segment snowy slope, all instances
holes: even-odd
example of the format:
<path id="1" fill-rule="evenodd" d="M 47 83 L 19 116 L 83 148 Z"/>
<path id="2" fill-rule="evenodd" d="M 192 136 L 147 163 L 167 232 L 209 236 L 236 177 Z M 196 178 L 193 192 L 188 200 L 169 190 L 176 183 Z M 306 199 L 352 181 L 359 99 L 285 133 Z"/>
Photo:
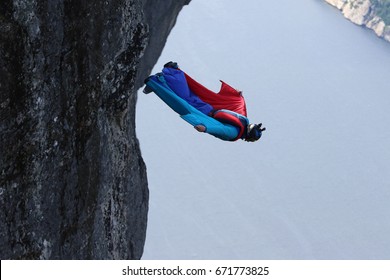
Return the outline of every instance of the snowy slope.
<path id="1" fill-rule="evenodd" d="M 223 142 L 211 136 L 196 132 L 155 96 L 139 94 L 137 113 L 137 131 L 148 172 L 150 195 L 150 206 L 148 230 L 144 259 L 367 259 L 390 258 L 390 162 L 390 98 L 389 93 L 390 49 L 387 43 L 344 19 L 336 10 L 325 3 L 310 0 L 248 1 L 218 0 L 195 0 L 183 10 L 154 71 L 159 72 L 166 61 L 174 60 L 193 77 L 217 92 L 220 78 L 245 92 L 250 120 L 262 123 L 268 128 L 262 140 L 256 143 L 236 142 Z"/>

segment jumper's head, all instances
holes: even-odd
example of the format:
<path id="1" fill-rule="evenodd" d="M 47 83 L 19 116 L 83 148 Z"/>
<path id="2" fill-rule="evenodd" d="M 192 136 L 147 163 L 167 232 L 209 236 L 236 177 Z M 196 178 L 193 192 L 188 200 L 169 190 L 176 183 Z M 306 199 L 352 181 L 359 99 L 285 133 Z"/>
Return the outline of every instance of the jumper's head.
<path id="1" fill-rule="evenodd" d="M 262 131 L 266 130 L 266 128 L 264 126 L 262 129 L 262 123 L 258 124 L 249 124 L 247 128 L 247 132 L 246 136 L 244 140 L 250 142 L 254 142 L 260 139 L 262 135 Z"/>

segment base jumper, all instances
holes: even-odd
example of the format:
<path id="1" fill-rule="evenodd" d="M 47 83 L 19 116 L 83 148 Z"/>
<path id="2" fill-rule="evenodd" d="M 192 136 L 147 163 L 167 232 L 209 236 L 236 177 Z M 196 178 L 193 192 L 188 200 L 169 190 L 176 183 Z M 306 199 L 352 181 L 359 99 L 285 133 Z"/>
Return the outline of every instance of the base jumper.
<path id="1" fill-rule="evenodd" d="M 149 77 L 145 81 L 146 86 L 143 93 L 155 92 L 158 97 L 162 100 L 183 119 L 195 127 L 196 130 L 210 134 L 222 140 L 229 141 L 234 141 L 241 139 L 249 142 L 253 142 L 259 140 L 265 128 L 261 124 L 251 124 L 248 119 L 245 101 L 241 91 L 235 89 L 222 81 L 220 92 L 216 93 L 208 89 L 193 79 L 178 67 L 177 63 L 173 62 L 169 62 L 164 65 L 163 71 Z"/>

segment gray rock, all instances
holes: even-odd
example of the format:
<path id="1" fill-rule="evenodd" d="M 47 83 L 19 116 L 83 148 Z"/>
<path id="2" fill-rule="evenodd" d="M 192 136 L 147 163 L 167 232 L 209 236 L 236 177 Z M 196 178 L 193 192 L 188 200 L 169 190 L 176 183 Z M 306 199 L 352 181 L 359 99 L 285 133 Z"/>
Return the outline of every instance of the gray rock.
<path id="1" fill-rule="evenodd" d="M 188 0 L 143 1 L 139 0 L 93 1 L 81 0 L 2 0 L 0 6 L 0 243 L 0 259 L 138 259 L 142 256 L 146 230 L 148 206 L 148 193 L 146 169 L 135 133 L 135 111 L 137 90 L 154 65 L 182 6 L 188 4 Z"/>
<path id="2" fill-rule="evenodd" d="M 380 17 L 376 8 L 375 2 L 371 0 L 324 0 L 328 3 L 336 7 L 343 13 L 344 17 L 348 19 L 352 22 L 358 25 L 366 27 L 373 30 L 376 34 L 378 36 L 389 42 L 390 42 L 390 26 L 386 23 L 384 19 Z"/>

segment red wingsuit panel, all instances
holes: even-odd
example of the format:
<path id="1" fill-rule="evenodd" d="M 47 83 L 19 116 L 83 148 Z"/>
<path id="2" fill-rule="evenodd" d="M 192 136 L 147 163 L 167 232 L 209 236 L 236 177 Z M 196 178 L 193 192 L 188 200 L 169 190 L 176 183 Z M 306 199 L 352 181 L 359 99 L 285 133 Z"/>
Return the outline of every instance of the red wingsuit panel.
<path id="1" fill-rule="evenodd" d="M 190 90 L 194 93 L 201 99 L 205 102 L 211 105 L 216 110 L 226 109 L 227 110 L 233 111 L 244 116 L 247 116 L 247 113 L 245 101 L 241 93 L 221 80 L 221 88 L 218 94 L 208 89 L 193 79 L 185 73 L 185 77 Z"/>

